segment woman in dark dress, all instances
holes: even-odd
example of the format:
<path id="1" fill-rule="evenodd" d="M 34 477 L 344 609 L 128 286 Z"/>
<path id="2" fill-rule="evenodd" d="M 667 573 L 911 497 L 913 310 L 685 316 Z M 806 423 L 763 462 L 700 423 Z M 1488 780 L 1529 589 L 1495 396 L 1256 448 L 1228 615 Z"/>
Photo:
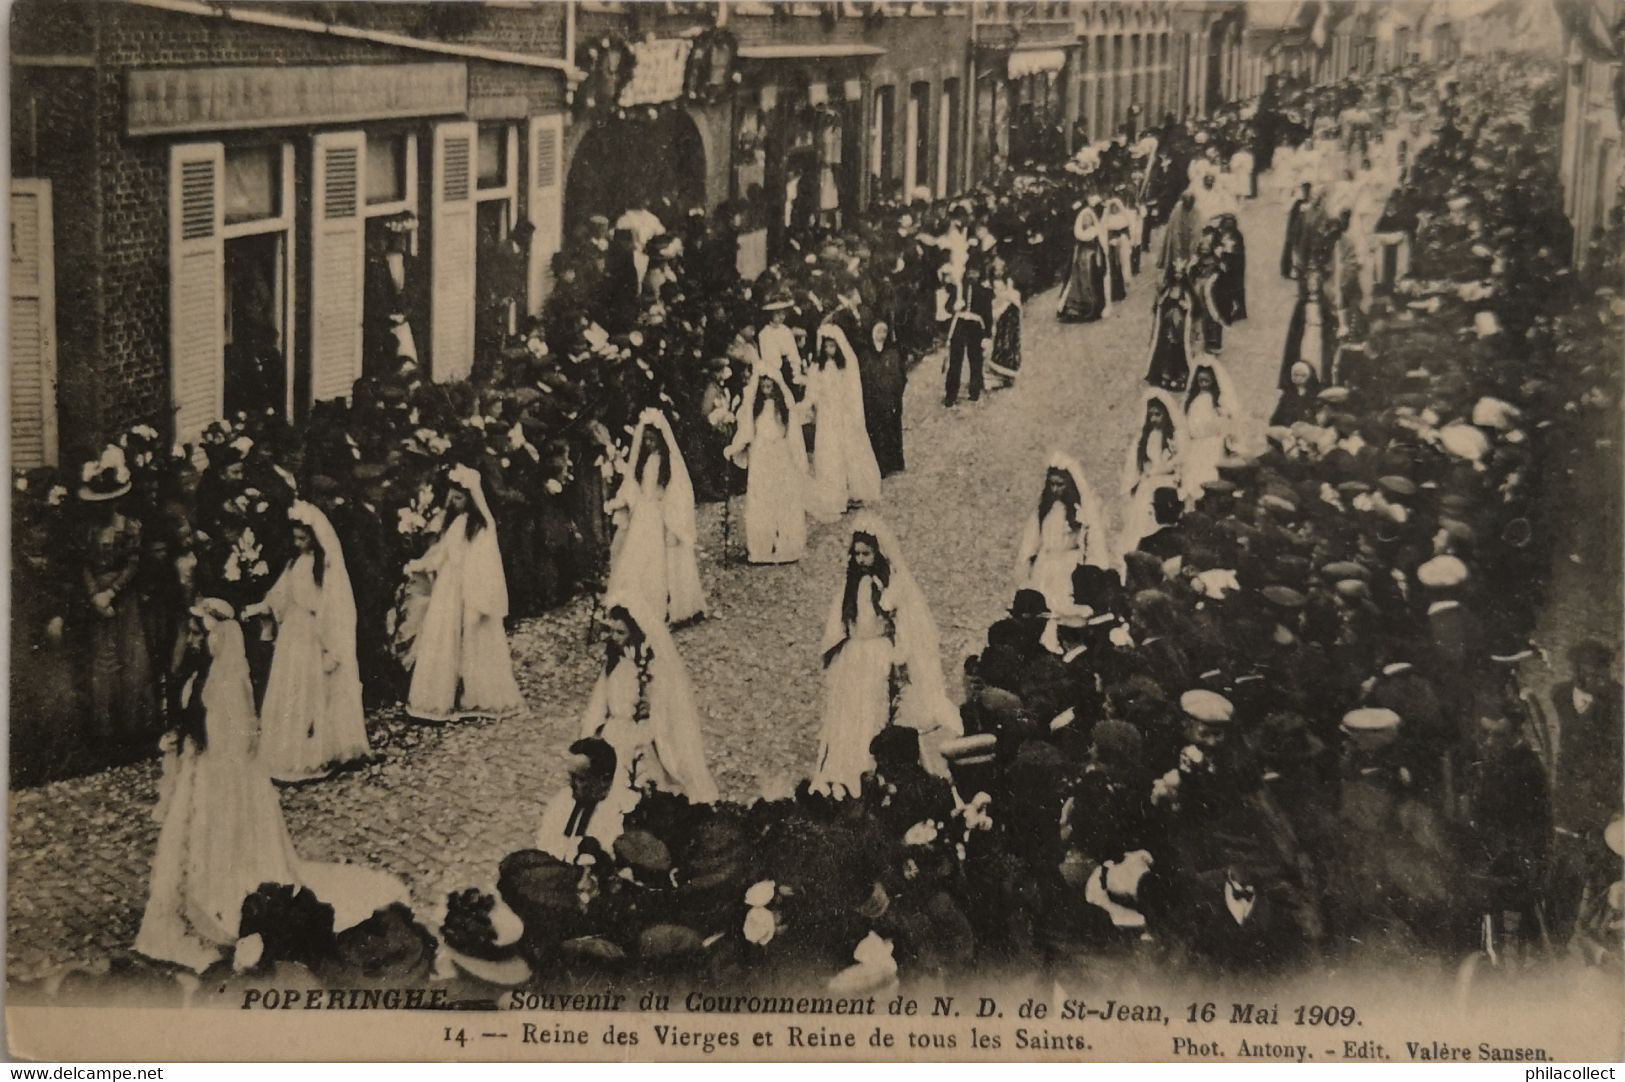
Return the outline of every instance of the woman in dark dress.
<path id="1" fill-rule="evenodd" d="M 1247 318 L 1246 292 L 1246 246 L 1236 218 L 1233 214 L 1225 214 L 1220 218 L 1218 255 L 1220 264 L 1219 299 L 1226 324 L 1233 324 Z"/>
<path id="2" fill-rule="evenodd" d="M 995 256 L 988 276 L 994 299 L 993 343 L 988 363 L 992 375 L 1008 384 L 1012 384 L 1018 376 L 1022 363 L 1021 335 L 1022 331 L 1022 293 L 1011 269 L 1002 258 Z"/>
<path id="3" fill-rule="evenodd" d="M 121 450 L 111 447 L 93 467 L 88 465 L 78 494 L 89 519 L 81 580 L 82 621 L 89 670 L 87 683 L 92 726 L 101 745 L 96 751 L 121 760 L 157 737 L 159 720 L 154 674 L 148 649 L 138 585 L 142 553 L 142 523 L 122 512 L 120 501 L 130 492 L 130 481 Z"/>
<path id="4" fill-rule="evenodd" d="M 1279 372 L 1278 387 L 1284 390 L 1291 384 L 1291 368 L 1299 359 L 1308 362 L 1318 378 L 1324 382 L 1335 357 L 1337 346 L 1337 318 L 1334 308 L 1324 291 L 1321 272 L 1311 268 L 1300 282 L 1299 296 L 1290 319 Z"/>
<path id="5" fill-rule="evenodd" d="M 17 550 L 12 579 L 11 642 L 11 776 L 14 785 L 34 784 L 70 773 L 78 758 L 88 716 L 79 697 L 80 683 L 75 672 L 72 575 L 64 563 L 64 552 L 48 524 L 15 501 L 12 521 Z"/>
<path id="6" fill-rule="evenodd" d="M 1186 287 L 1176 280 L 1163 288 L 1155 304 L 1153 316 L 1153 333 L 1146 382 L 1164 390 L 1181 393 L 1185 390 L 1189 375 L 1188 330 L 1192 307 L 1192 299 Z"/>
<path id="7" fill-rule="evenodd" d="M 1110 295 L 1115 303 L 1126 299 L 1128 282 L 1138 271 L 1138 219 L 1123 196 L 1114 196 L 1106 202 L 1101 221 L 1106 231 Z"/>
<path id="8" fill-rule="evenodd" d="M 1226 322 L 1219 289 L 1222 276 L 1222 270 L 1216 250 L 1205 242 L 1191 273 L 1191 287 L 1195 302 L 1194 313 L 1199 322 L 1203 352 L 1217 355 L 1222 351 L 1224 329 Z"/>
<path id="9" fill-rule="evenodd" d="M 860 365 L 865 414 L 872 446 L 882 477 L 901 472 L 905 469 L 902 423 L 902 413 L 906 373 L 903 355 L 892 329 L 882 318 L 871 325 L 867 342 L 857 344 L 864 352 Z"/>
<path id="10" fill-rule="evenodd" d="M 1107 308 L 1106 292 L 1107 262 L 1105 231 L 1094 206 L 1085 206 L 1078 213 L 1074 221 L 1073 235 L 1074 239 L 1073 254 L 1062 285 L 1057 316 L 1064 322 L 1087 322 L 1100 319 Z"/>
<path id="11" fill-rule="evenodd" d="M 1269 423 L 1273 427 L 1288 427 L 1299 422 L 1312 422 L 1317 414 L 1320 382 L 1309 363 L 1300 361 L 1292 365 L 1289 372 L 1291 383 L 1281 394 Z"/>

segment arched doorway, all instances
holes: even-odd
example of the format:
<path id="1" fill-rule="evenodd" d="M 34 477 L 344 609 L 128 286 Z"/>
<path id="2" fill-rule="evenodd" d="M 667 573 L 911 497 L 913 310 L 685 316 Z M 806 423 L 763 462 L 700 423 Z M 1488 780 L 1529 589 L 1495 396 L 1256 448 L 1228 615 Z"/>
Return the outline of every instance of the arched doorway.
<path id="1" fill-rule="evenodd" d="M 564 211 L 566 231 L 572 231 L 598 213 L 613 221 L 628 207 L 640 201 L 652 208 L 664 200 L 679 212 L 706 205 L 706 161 L 702 138 L 693 120 L 681 109 L 667 109 L 652 118 L 611 119 L 593 124 L 583 136 L 572 159 L 566 186 Z"/>

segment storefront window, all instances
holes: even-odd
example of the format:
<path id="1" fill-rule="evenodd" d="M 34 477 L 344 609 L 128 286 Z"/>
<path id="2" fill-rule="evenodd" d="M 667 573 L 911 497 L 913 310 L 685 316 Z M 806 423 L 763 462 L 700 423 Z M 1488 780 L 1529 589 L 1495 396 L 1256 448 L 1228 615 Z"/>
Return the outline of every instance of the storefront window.
<path id="1" fill-rule="evenodd" d="M 378 135 L 368 134 L 366 138 L 366 201 L 370 205 L 400 202 L 407 197 L 407 149 L 408 137 L 404 135 Z"/>
<path id="2" fill-rule="evenodd" d="M 225 148 L 224 314 L 224 407 L 228 413 L 270 410 L 285 415 L 290 390 L 289 347 L 292 309 L 289 301 L 293 286 L 289 260 L 292 225 L 292 146 L 276 144 Z"/>
<path id="3" fill-rule="evenodd" d="M 478 132 L 477 163 L 477 184 L 480 189 L 498 189 L 508 185 L 509 165 L 507 159 L 508 125 L 482 125 Z"/>
<path id="4" fill-rule="evenodd" d="M 229 225 L 280 217 L 281 209 L 281 177 L 282 155 L 280 146 L 227 148 L 225 155 L 225 222 Z"/>

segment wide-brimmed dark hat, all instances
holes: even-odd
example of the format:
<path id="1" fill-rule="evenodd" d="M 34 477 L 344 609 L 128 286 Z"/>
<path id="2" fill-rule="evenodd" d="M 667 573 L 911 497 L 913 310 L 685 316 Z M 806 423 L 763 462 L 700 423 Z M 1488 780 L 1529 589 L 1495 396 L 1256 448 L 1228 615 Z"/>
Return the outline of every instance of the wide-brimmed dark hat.
<path id="1" fill-rule="evenodd" d="M 870 755 L 878 765 L 918 763 L 920 754 L 919 731 L 905 725 L 888 725 L 881 729 L 870 742 L 869 749 Z"/>
<path id="2" fill-rule="evenodd" d="M 1021 589 L 1015 594 L 1008 612 L 1012 618 L 1042 618 L 1048 615 L 1048 606 L 1042 593 L 1031 589 Z"/>
<path id="3" fill-rule="evenodd" d="M 624 833 L 614 841 L 614 854 L 618 862 L 631 869 L 638 882 L 653 885 L 668 885 L 673 864 L 671 853 L 666 844 L 653 834 L 643 830 L 632 830 Z"/>
<path id="4" fill-rule="evenodd" d="M 518 953 L 517 946 L 524 932 L 523 922 L 513 911 L 492 896 L 469 890 L 448 895 L 447 915 L 441 926 L 441 941 L 447 957 L 459 970 L 487 983 L 509 987 L 521 984 L 530 979 L 532 972 L 529 962 Z"/>
<path id="5" fill-rule="evenodd" d="M 1099 613 L 1111 611 L 1118 601 L 1122 588 L 1121 581 L 1115 570 L 1084 564 L 1074 569 L 1071 578 L 1073 599 L 1077 604 L 1089 607 Z"/>
<path id="6" fill-rule="evenodd" d="M 338 980 L 385 980 L 396 982 L 425 981 L 432 972 L 437 951 L 437 941 L 431 932 L 417 921 L 409 907 L 397 902 L 375 912 L 366 920 L 338 934 L 336 938 L 334 962 Z"/>

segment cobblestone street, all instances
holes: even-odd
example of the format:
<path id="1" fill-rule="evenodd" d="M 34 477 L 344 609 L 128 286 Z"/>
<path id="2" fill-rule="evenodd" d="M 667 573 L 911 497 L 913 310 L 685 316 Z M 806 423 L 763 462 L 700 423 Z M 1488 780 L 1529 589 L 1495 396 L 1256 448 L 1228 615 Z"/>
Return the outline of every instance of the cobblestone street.
<path id="1" fill-rule="evenodd" d="M 879 512 L 894 526 L 943 632 L 943 668 L 953 688 L 964 653 L 977 647 L 1009 598 L 1015 549 L 1024 520 L 1035 504 L 1048 450 L 1065 449 L 1081 459 L 1116 531 L 1119 474 L 1143 387 L 1155 267 L 1152 255 L 1128 299 L 1100 323 L 1057 324 L 1054 293 L 1028 300 L 1024 374 L 1016 386 L 954 411 L 943 410 L 937 359 L 927 360 L 911 377 L 905 414 L 908 471 L 887 481 Z M 392 714 L 371 721 L 380 760 L 365 769 L 281 794 L 290 832 L 305 859 L 365 861 L 408 881 L 420 915 L 437 921 L 448 890 L 492 884 L 500 857 L 529 844 L 547 798 L 564 781 L 558 755 L 574 733 L 601 654 L 586 645 L 589 605 L 584 599 L 521 627 L 511 640 L 531 715 L 508 721 L 425 729 Z M 842 574 L 844 526 L 816 527 L 802 563 L 773 569 L 721 563 L 722 508 L 708 506 L 701 514 L 711 618 L 677 636 L 699 695 L 710 762 L 726 797 L 748 800 L 770 779 L 800 777 L 814 756 L 820 694 L 817 644 L 827 606 Z M 11 795 L 8 978 L 33 979 L 64 963 L 91 960 L 127 949 L 137 931 L 155 836 L 156 763 L 144 763 Z M 1285 207 L 1271 197 L 1248 202 L 1240 217 L 1250 253 L 1249 320 L 1227 331 L 1224 354 L 1256 430 L 1275 402 L 1273 385 L 1291 305 L 1291 286 L 1276 274 Z"/>

